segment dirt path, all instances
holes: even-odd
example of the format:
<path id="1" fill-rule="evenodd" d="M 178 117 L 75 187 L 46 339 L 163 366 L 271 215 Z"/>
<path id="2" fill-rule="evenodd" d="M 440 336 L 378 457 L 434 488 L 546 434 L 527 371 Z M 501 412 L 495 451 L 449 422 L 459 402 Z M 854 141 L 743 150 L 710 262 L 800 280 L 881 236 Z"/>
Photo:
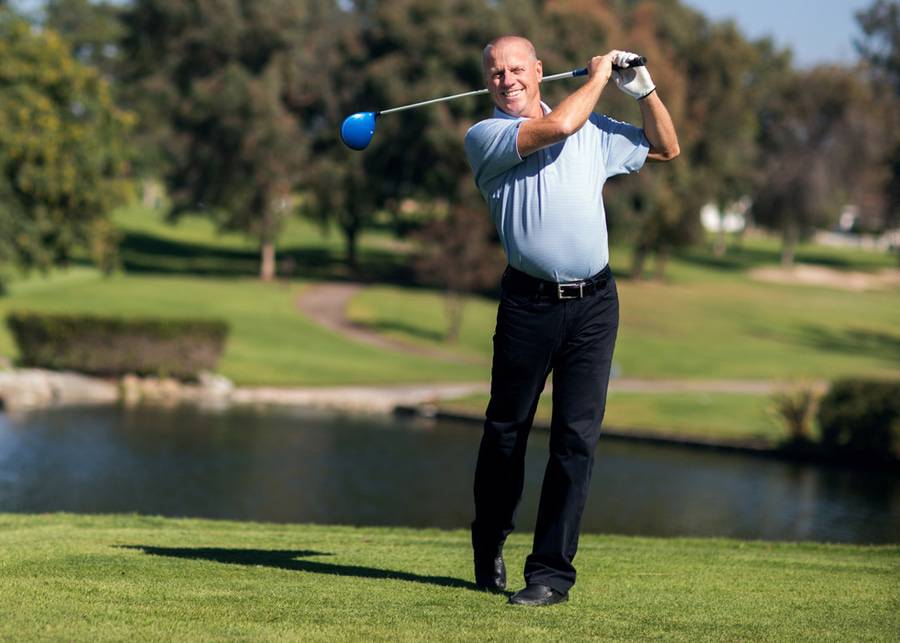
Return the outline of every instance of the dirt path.
<path id="1" fill-rule="evenodd" d="M 365 288 L 365 284 L 338 282 L 323 282 L 304 288 L 295 305 L 308 318 L 324 327 L 357 341 L 384 349 L 460 363 L 485 364 L 482 359 L 461 357 L 448 351 L 426 347 L 384 336 L 348 319 L 346 313 L 347 307 L 351 299 Z M 753 380 L 684 380 L 619 378 L 610 380 L 610 390 L 616 392 L 683 393 L 729 393 L 767 395 L 785 389 L 785 383 L 777 381 Z M 416 387 L 433 398 L 451 398 L 461 390 L 454 385 L 423 384 Z M 467 393 L 489 390 L 488 384 L 463 386 Z M 807 384 L 820 392 L 828 386 L 826 381 L 817 381 Z M 395 392 L 397 387 L 376 387 L 370 390 L 380 390 L 389 397 Z M 405 395 L 411 394 L 411 387 L 401 387 Z M 316 389 L 320 394 L 325 389 Z M 333 389 L 340 392 L 343 388 Z"/>
<path id="2" fill-rule="evenodd" d="M 305 288 L 301 293 L 296 304 L 298 309 L 311 320 L 326 328 L 330 329 L 356 341 L 380 348 L 457 363 L 476 364 L 484 364 L 485 360 L 460 356 L 449 351 L 426 347 L 385 336 L 348 319 L 346 312 L 350 300 L 365 288 L 364 284 L 339 282 L 322 282 Z"/>

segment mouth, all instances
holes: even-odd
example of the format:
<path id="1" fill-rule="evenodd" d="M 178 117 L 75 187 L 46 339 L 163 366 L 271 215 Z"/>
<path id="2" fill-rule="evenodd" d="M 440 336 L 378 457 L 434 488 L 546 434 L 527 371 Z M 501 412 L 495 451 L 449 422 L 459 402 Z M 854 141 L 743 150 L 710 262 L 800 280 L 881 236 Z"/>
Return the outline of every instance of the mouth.
<path id="1" fill-rule="evenodd" d="M 508 90 L 502 92 L 502 95 L 507 98 L 513 98 L 518 96 L 524 93 L 524 90 L 520 88 L 516 89 Z"/>

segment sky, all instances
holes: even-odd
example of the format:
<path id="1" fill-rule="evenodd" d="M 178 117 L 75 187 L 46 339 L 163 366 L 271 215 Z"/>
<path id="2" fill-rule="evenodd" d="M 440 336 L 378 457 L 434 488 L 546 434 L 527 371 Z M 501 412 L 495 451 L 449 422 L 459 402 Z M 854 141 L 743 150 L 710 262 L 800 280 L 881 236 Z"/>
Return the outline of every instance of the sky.
<path id="1" fill-rule="evenodd" d="M 852 41 L 861 35 L 855 19 L 855 13 L 871 5 L 873 0 L 682 0 L 688 5 L 702 12 L 709 18 L 716 21 L 733 19 L 745 36 L 754 39 L 770 35 L 778 46 L 793 49 L 795 64 L 800 67 L 807 67 L 818 64 L 855 62 L 858 58 Z"/>

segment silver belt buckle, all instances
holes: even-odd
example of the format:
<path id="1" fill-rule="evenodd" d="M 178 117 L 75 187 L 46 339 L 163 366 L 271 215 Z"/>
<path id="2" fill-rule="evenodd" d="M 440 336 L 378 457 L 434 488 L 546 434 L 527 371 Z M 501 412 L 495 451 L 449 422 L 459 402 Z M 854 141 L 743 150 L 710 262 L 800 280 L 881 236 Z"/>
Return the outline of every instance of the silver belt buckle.
<path id="1" fill-rule="evenodd" d="M 584 294 L 583 290 L 586 282 L 582 282 L 566 284 L 557 284 L 557 294 L 559 300 L 566 300 L 583 298 Z M 573 287 L 578 286 L 578 295 L 574 294 L 569 296 L 565 295 L 563 291 L 563 287 Z"/>

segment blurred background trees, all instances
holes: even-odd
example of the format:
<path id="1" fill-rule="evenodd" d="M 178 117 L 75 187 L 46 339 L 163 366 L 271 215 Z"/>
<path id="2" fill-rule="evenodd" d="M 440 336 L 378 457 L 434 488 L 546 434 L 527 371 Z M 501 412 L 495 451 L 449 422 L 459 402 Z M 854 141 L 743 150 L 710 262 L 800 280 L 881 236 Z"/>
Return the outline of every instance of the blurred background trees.
<path id="1" fill-rule="evenodd" d="M 46 270 L 55 265 L 68 265 L 77 251 L 90 255 L 102 269 L 111 269 L 115 262 L 115 233 L 106 216 L 110 209 L 126 200 L 129 191 L 127 150 L 128 132 L 134 117 L 116 107 L 107 84 L 98 71 L 76 60 L 68 44 L 54 31 L 39 31 L 7 9 L 0 8 L 0 185 L 0 260 L 28 269 Z"/>
<path id="2" fill-rule="evenodd" d="M 610 182 L 606 194 L 612 238 L 634 246 L 632 275 L 642 277 L 651 258 L 660 277 L 670 253 L 705 240 L 698 213 L 709 202 L 721 212 L 736 202 L 751 202 L 753 222 L 782 234 L 786 264 L 798 239 L 818 228 L 833 226 L 843 205 L 856 203 L 862 228 L 874 232 L 896 225 L 900 187 L 900 83 L 898 2 L 876 0 L 859 15 L 861 64 L 797 70 L 789 53 L 766 40 L 749 40 L 731 23 L 712 22 L 677 0 L 615 0 L 587 3 L 576 0 L 402 0 L 388 3 L 365 0 L 133 0 L 129 1 L 49 0 L 28 3 L 31 28 L 9 7 L 3 9 L 3 64 L 0 73 L 2 251 L 7 261 L 40 267 L 66 261 L 78 244 L 111 250 L 116 239 L 102 223 L 127 182 L 162 181 L 175 218 L 186 212 L 204 212 L 223 229 L 240 231 L 260 243 L 260 276 L 274 277 L 279 230 L 285 218 L 297 212 L 341 231 L 348 266 L 356 267 L 358 234 L 368 227 L 388 224 L 401 236 L 439 216 L 461 225 L 472 206 L 462 142 L 466 129 L 493 109 L 485 96 L 379 118 L 377 135 L 365 153 L 343 148 L 337 133 L 344 116 L 481 87 L 480 51 L 484 43 L 499 33 L 519 32 L 533 38 L 547 74 L 583 65 L 588 57 L 616 46 L 642 52 L 678 127 L 683 156 L 675 163 Z M 597 108 L 621 120 L 640 122 L 635 102 L 611 88 Z M 545 98 L 552 105 L 571 90 L 576 81 L 547 85 Z M 717 255 L 726 251 L 724 234 L 714 240 Z"/>

